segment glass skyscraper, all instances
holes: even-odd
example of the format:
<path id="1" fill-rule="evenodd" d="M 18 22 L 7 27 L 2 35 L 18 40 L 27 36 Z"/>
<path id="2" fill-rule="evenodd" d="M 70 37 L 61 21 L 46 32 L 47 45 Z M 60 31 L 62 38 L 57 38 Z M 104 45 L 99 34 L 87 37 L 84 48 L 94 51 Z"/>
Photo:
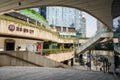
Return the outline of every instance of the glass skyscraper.
<path id="1" fill-rule="evenodd" d="M 80 37 L 86 37 L 86 20 L 83 16 L 82 11 L 72 8 L 65 7 L 53 6 L 49 7 L 43 6 L 40 8 L 38 9 L 40 10 L 36 10 L 40 12 L 39 13 L 48 21 L 49 25 L 57 26 L 66 27 L 75 27 L 76 33 L 79 34 Z"/>

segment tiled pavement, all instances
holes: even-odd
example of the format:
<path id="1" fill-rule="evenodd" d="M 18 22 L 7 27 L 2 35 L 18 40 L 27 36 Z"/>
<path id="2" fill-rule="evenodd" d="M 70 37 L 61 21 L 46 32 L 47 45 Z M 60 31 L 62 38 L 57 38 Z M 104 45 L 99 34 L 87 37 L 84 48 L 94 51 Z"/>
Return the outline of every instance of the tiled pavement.
<path id="1" fill-rule="evenodd" d="M 99 72 L 88 71 L 74 70 L 58 68 L 54 68 L 38 67 L 23 67 L 17 66 L 19 67 L 1 67 L 0 70 L 0 80 L 115 80 L 113 76 L 113 75 L 105 73 Z"/>

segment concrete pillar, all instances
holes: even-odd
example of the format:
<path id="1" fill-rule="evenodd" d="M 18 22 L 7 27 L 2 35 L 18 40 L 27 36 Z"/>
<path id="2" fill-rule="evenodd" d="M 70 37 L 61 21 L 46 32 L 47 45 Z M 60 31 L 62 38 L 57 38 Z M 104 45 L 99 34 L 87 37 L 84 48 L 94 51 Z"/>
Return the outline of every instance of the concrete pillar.
<path id="1" fill-rule="evenodd" d="M 42 28 L 43 26 L 42 22 L 41 24 L 40 22 L 41 26 Z"/>
<path id="2" fill-rule="evenodd" d="M 111 57 L 110 55 L 109 61 L 111 64 L 109 71 L 110 72 L 114 73 L 115 71 L 115 67 L 114 60 L 114 52 L 113 50 L 113 55 Z"/>
<path id="3" fill-rule="evenodd" d="M 71 62 L 71 66 L 75 65 L 74 64 L 74 60 L 73 62 L 74 59 L 72 57 Z"/>
<path id="4" fill-rule="evenodd" d="M 105 62 L 103 62 L 103 72 L 105 73 L 106 72 L 105 69 Z"/>
<path id="5" fill-rule="evenodd" d="M 87 55 L 87 60 L 88 64 L 86 65 L 88 65 L 88 69 L 91 70 L 91 51 L 90 49 Z"/>
<path id="6" fill-rule="evenodd" d="M 37 25 L 37 19 L 35 22 L 35 25 Z"/>
<path id="7" fill-rule="evenodd" d="M 29 18 L 27 18 L 27 22 L 29 23 Z"/>
<path id="8" fill-rule="evenodd" d="M 120 16 L 120 1 L 119 0 L 113 0 L 113 4 L 112 4 L 112 17 L 113 17 L 113 19 L 117 18 L 118 16 Z M 120 24 L 118 23 L 116 30 L 114 31 L 114 37 L 120 37 L 119 33 L 120 34 L 119 29 L 120 29 Z M 111 65 L 112 67 L 110 68 L 110 70 L 112 72 L 112 71 L 115 72 L 115 63 L 117 63 L 114 61 L 115 60 L 115 51 L 113 53 L 114 54 L 112 58 L 113 60 L 112 61 L 113 62 L 112 65 Z M 114 42 L 114 49 L 117 48 L 118 46 L 115 46 L 115 44 L 116 42 L 115 42 L 115 39 L 113 39 L 113 42 Z M 115 28 L 116 26 L 115 27 L 113 22 L 113 28 Z M 113 21 L 114 22 L 114 21 Z M 118 21 L 119 22 L 119 21 Z M 119 42 L 120 43 L 120 42 Z"/>
<path id="9" fill-rule="evenodd" d="M 68 32 L 68 27 L 66 27 L 66 32 Z"/>
<path id="10" fill-rule="evenodd" d="M 61 27 L 61 32 L 63 32 L 63 27 Z"/>
<path id="11" fill-rule="evenodd" d="M 64 49 L 64 44 L 63 42 L 60 46 L 60 49 Z"/>
<path id="12" fill-rule="evenodd" d="M 90 71 L 91 69 L 91 50 L 89 50 L 89 54 L 90 64 Z"/>
<path id="13" fill-rule="evenodd" d="M 52 42 L 50 40 L 48 43 L 49 47 L 49 49 L 52 49 Z"/>

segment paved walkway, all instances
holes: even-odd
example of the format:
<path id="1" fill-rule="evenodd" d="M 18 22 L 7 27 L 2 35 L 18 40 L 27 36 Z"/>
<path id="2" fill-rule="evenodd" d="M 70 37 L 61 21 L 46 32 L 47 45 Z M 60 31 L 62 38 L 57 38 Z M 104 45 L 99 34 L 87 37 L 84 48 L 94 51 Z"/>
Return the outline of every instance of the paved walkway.
<path id="1" fill-rule="evenodd" d="M 81 66 L 78 62 L 74 62 L 74 66 L 71 67 L 81 70 L 89 70 L 91 69 L 86 66 L 87 65 Z M 91 70 L 94 71 L 100 71 L 100 66 L 94 66 L 93 61 L 92 64 Z"/>
<path id="2" fill-rule="evenodd" d="M 79 63 L 74 63 L 74 66 L 72 66 L 73 68 L 81 70 L 87 70 L 87 66 L 80 66 Z"/>
<path id="3" fill-rule="evenodd" d="M 105 74 L 101 72 L 86 71 L 76 70 L 65 69 L 59 68 L 54 68 L 38 67 L 1 67 L 0 70 L 0 80 L 115 80 L 113 76 L 114 75 L 112 75 L 105 73 Z"/>
<path id="4" fill-rule="evenodd" d="M 117 80 L 120 80 L 120 68 L 118 68 L 117 70 L 116 68 L 116 72 L 119 79 Z"/>

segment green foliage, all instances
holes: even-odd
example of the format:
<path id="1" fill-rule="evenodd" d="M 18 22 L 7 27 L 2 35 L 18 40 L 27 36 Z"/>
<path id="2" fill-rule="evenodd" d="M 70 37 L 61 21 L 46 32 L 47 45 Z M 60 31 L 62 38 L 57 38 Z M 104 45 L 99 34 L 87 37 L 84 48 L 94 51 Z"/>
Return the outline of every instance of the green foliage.
<path id="1" fill-rule="evenodd" d="M 24 9 L 24 10 L 17 11 L 20 13 L 26 16 L 30 17 L 43 23 L 43 24 L 47 24 L 48 23 L 44 17 L 42 16 L 37 12 L 33 10 L 28 9 Z"/>
<path id="2" fill-rule="evenodd" d="M 53 54 L 64 53 L 74 51 L 74 49 L 43 49 L 44 56 L 45 55 Z"/>

